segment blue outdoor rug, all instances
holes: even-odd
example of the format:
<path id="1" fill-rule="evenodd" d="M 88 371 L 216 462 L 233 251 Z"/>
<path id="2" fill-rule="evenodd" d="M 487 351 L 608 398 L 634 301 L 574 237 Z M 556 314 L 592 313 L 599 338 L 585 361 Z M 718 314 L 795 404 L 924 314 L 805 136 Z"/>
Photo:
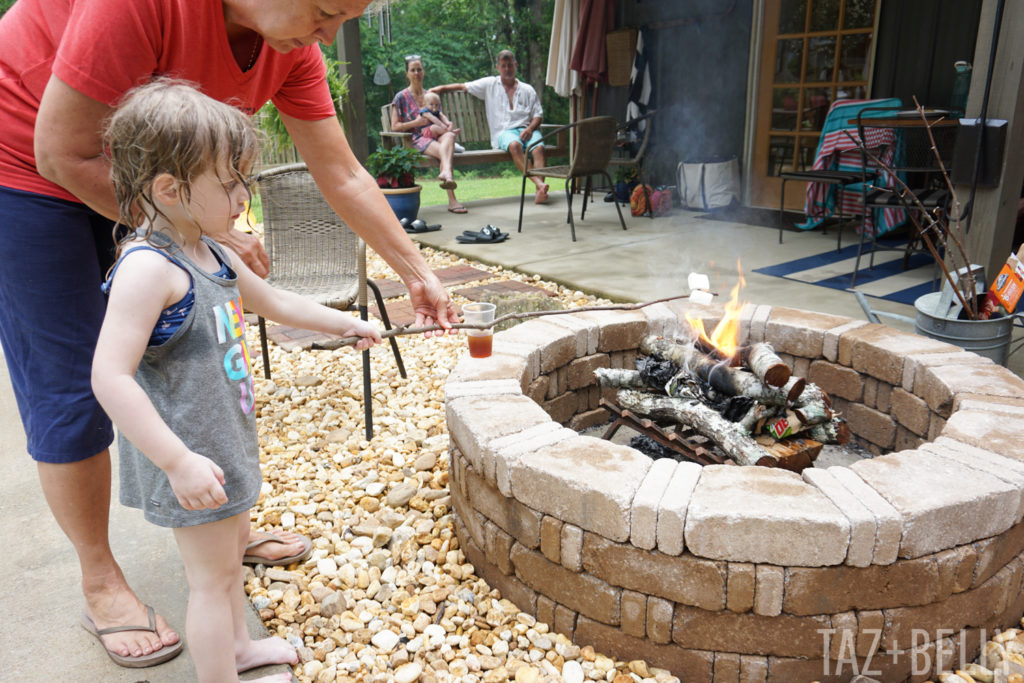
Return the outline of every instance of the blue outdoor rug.
<path id="1" fill-rule="evenodd" d="M 873 268 L 869 268 L 870 254 L 862 255 L 856 286 L 857 290 L 869 296 L 911 305 L 919 296 L 933 291 L 934 261 L 929 254 L 918 253 L 911 256 L 906 270 L 902 268 L 903 255 L 901 251 L 876 251 Z M 857 255 L 857 245 L 853 244 L 838 251 L 831 249 L 820 254 L 801 258 L 771 266 L 754 269 L 754 272 L 841 290 L 845 290 L 850 287 Z M 879 239 L 879 245 L 900 246 L 901 242 L 888 242 Z"/>

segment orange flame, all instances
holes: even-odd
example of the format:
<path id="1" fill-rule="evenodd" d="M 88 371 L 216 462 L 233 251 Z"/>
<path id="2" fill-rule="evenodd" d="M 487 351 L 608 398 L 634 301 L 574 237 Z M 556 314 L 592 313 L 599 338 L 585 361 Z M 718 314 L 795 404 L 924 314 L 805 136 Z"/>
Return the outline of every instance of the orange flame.
<path id="1" fill-rule="evenodd" d="M 697 337 L 717 350 L 726 358 L 733 359 L 737 353 L 739 346 L 738 341 L 740 328 L 739 315 L 743 305 L 739 300 L 739 293 L 746 284 L 738 261 L 737 265 L 739 272 L 738 281 L 731 291 L 729 300 L 724 306 L 724 314 L 709 337 L 706 332 L 702 320 L 687 315 L 686 318 Z"/>

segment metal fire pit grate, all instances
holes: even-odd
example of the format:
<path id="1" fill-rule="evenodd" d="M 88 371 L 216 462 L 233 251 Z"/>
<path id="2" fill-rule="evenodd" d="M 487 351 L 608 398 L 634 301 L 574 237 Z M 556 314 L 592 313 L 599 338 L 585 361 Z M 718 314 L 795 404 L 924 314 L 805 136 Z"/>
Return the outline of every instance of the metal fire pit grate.
<path id="1" fill-rule="evenodd" d="M 687 460 L 703 465 L 721 464 L 736 465 L 732 460 L 719 456 L 703 445 L 710 442 L 704 437 L 690 431 L 667 430 L 659 426 L 648 418 L 638 416 L 614 403 L 602 398 L 598 404 L 613 414 L 615 418 L 601 437 L 606 440 L 611 440 L 620 427 L 625 426 L 638 432 Z"/>

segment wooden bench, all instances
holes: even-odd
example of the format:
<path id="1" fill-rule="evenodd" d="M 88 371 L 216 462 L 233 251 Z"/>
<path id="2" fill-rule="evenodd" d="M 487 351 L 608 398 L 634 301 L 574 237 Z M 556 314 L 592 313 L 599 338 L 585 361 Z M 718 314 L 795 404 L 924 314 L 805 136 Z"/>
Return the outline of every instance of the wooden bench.
<path id="1" fill-rule="evenodd" d="M 453 164 L 457 166 L 510 161 L 511 157 L 507 152 L 490 148 L 490 130 L 486 118 L 484 102 L 464 91 L 452 91 L 441 94 L 442 112 L 461 130 L 456 141 L 467 147 L 467 151 L 453 154 Z M 391 131 L 391 119 L 392 103 L 381 107 L 381 140 L 384 148 L 389 149 L 398 144 L 413 148 L 411 133 Z M 546 159 L 568 156 L 567 136 L 564 132 L 554 137 L 555 145 L 545 144 Z M 435 158 L 424 155 L 419 165 L 423 167 L 439 167 L 439 161 Z M 558 124 L 541 124 L 540 133 L 544 135 L 562 126 Z"/>

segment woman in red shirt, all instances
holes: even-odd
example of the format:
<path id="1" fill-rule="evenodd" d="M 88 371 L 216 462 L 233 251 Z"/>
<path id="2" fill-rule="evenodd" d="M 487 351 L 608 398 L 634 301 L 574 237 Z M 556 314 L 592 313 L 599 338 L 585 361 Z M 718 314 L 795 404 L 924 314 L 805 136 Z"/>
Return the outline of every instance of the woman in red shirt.
<path id="1" fill-rule="evenodd" d="M 400 226 L 374 182 L 353 155 L 334 113 L 318 43 L 331 44 L 343 21 L 360 16 L 370 0 L 19 0 L 0 20 L 0 263 L 0 337 L 32 454 L 51 511 L 77 551 L 81 565 L 87 617 L 100 629 L 138 625 L 138 629 L 103 634 L 102 641 L 114 660 L 126 666 L 148 666 L 173 657 L 182 649 L 177 634 L 151 613 L 129 588 L 108 543 L 111 426 L 88 388 L 92 353 L 105 305 L 99 287 L 112 253 L 111 229 L 118 212 L 100 139 L 103 120 L 126 91 L 161 74 L 192 81 L 205 93 L 251 114 L 273 99 L 292 138 L 330 205 L 406 281 L 416 312 L 416 325 L 449 324 L 457 319 L 447 293 Z M 224 239 L 257 274 L 267 275 L 269 258 L 256 238 L 236 231 Z"/>

